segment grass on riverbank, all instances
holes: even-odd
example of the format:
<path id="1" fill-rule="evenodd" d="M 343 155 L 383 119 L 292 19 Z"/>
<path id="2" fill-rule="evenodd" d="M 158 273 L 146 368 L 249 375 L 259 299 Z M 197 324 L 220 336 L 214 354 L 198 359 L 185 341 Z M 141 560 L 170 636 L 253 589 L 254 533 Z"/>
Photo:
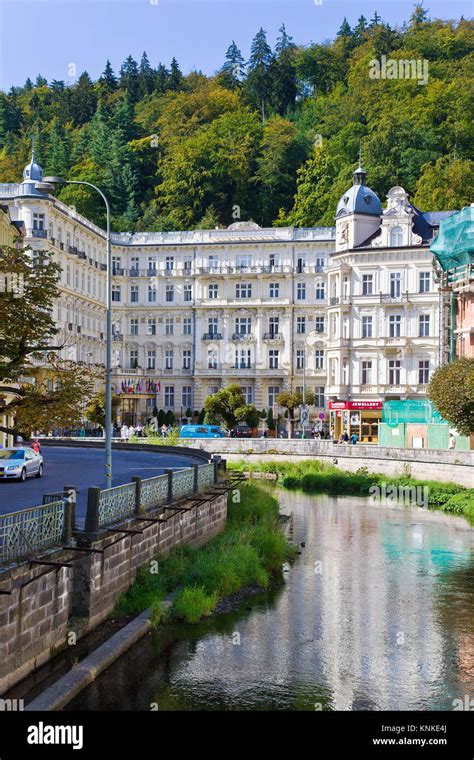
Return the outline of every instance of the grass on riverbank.
<path id="1" fill-rule="evenodd" d="M 228 464 L 229 470 L 272 473 L 278 476 L 279 483 L 287 489 L 300 489 L 307 493 L 327 493 L 339 495 L 370 495 L 372 486 L 402 487 L 413 489 L 428 489 L 419 491 L 423 498 L 427 494 L 429 509 L 436 509 L 466 517 L 469 521 L 474 523 L 474 489 L 469 489 L 456 483 L 433 481 L 423 481 L 410 477 L 409 468 L 403 468 L 398 476 L 389 476 L 378 473 L 369 473 L 366 468 L 361 468 L 354 473 L 342 470 L 333 465 L 317 460 L 298 462 L 274 462 L 250 463 L 243 461 Z"/>
<path id="2" fill-rule="evenodd" d="M 229 596 L 246 587 L 254 585 L 268 589 L 271 579 L 280 573 L 284 561 L 293 554 L 293 547 L 288 546 L 278 522 L 279 502 L 259 485 L 245 484 L 239 488 L 240 502 L 234 504 L 232 494 L 228 496 L 228 520 L 224 532 L 199 549 L 181 547 L 162 559 L 158 558 L 158 573 L 152 573 L 149 568 L 141 568 L 133 585 L 120 599 L 115 614 L 122 615 L 136 614 L 149 607 L 153 608 L 153 622 L 158 623 L 163 617 L 162 604 L 166 595 L 178 589 L 171 608 L 171 616 L 193 623 L 210 614 L 215 608 L 219 600 Z"/>

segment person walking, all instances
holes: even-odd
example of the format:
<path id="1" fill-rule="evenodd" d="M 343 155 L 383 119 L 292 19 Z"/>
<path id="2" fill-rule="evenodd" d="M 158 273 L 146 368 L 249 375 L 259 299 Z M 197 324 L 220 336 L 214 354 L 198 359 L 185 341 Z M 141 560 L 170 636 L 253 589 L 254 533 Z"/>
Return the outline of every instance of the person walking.
<path id="1" fill-rule="evenodd" d="M 449 450 L 454 450 L 456 447 L 456 440 L 454 435 L 451 431 L 449 434 L 448 447 Z"/>
<path id="2" fill-rule="evenodd" d="M 41 450 L 41 446 L 38 440 L 39 439 L 34 439 L 33 444 L 32 442 L 31 447 L 36 454 L 40 454 Z"/>

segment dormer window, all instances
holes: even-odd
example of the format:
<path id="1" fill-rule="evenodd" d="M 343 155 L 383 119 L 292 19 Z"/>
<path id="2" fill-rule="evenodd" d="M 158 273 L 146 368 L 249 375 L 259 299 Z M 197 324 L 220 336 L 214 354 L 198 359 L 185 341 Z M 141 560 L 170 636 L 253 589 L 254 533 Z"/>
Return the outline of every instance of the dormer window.
<path id="1" fill-rule="evenodd" d="M 390 245 L 394 247 L 401 246 L 403 245 L 403 231 L 400 226 L 396 226 L 391 229 L 390 236 Z"/>

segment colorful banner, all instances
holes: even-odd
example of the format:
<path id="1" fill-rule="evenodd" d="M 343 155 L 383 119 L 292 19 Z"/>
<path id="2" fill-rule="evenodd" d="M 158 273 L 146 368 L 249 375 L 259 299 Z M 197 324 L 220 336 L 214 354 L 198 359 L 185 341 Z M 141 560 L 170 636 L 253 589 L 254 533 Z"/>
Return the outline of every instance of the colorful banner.
<path id="1" fill-rule="evenodd" d="M 382 410 L 382 401 L 372 401 L 362 400 L 360 401 L 343 401 L 329 402 L 329 409 L 334 410 Z"/>
<path id="2" fill-rule="evenodd" d="M 133 395 L 140 394 L 149 394 L 149 395 L 158 393 L 161 389 L 160 381 L 150 379 L 126 380 L 121 382 L 121 393 Z"/>

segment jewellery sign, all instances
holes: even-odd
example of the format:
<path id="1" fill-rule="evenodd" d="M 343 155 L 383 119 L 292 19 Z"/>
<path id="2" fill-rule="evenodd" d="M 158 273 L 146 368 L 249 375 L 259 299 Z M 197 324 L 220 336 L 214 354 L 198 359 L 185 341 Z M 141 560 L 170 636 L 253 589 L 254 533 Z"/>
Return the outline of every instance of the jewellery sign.
<path id="1" fill-rule="evenodd" d="M 329 402 L 329 408 L 332 410 L 382 410 L 382 401 L 364 401 L 343 401 Z"/>
<path id="2" fill-rule="evenodd" d="M 121 393 L 129 395 L 147 394 L 149 395 L 159 393 L 161 388 L 160 381 L 150 379 L 142 380 L 129 380 L 121 381 Z"/>

